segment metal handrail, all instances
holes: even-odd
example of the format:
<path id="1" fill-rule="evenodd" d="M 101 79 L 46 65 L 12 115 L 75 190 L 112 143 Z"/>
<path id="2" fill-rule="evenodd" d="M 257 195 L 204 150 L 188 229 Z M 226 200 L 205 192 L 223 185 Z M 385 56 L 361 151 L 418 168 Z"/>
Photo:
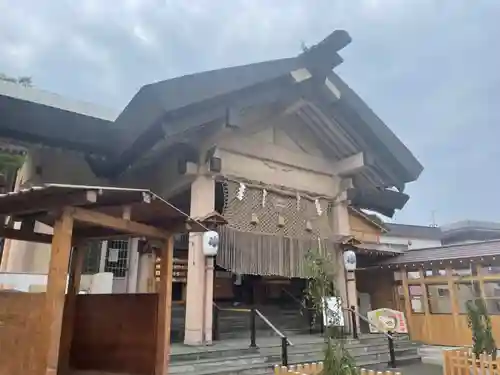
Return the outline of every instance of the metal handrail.
<path id="1" fill-rule="evenodd" d="M 286 335 L 285 335 L 280 331 L 270 322 L 268 318 L 264 316 L 262 312 L 261 312 L 257 309 L 255 309 L 255 313 L 277 334 L 280 338 L 285 339 L 287 340 L 288 344 L 288 345 L 293 346 L 293 343 L 288 339 Z"/>
<path id="2" fill-rule="evenodd" d="M 371 326 L 378 330 L 378 327 L 373 324 L 368 318 L 357 312 L 354 306 L 349 307 L 342 307 L 342 309 L 350 312 L 352 321 L 353 335 L 354 338 L 358 338 L 356 319 L 355 316 L 357 316 L 361 319 L 366 322 Z M 390 360 L 389 364 L 392 368 L 396 368 L 396 363 L 394 343 L 394 334 L 392 333 L 382 331 L 381 333 L 387 337 L 388 341 L 389 356 Z"/>
<path id="3" fill-rule="evenodd" d="M 354 309 L 347 307 L 343 307 L 343 309 L 350 312 L 355 314 L 357 316 L 362 320 L 369 324 L 372 327 L 377 329 L 378 331 L 379 327 L 378 327 L 374 324 L 366 317 L 359 313 Z M 381 331 L 383 332 L 379 332 L 382 333 L 384 335 L 389 339 L 390 338 L 391 339 L 394 337 L 390 333 Z"/>
<path id="4" fill-rule="evenodd" d="M 300 305 L 300 311 L 301 315 L 306 316 L 306 317 L 309 321 L 309 333 L 313 335 L 313 333 L 315 318 L 313 318 L 313 315 L 317 315 L 317 313 L 316 309 L 307 306 L 304 300 L 300 300 L 297 298 L 285 288 L 280 289 L 286 294 L 296 303 Z M 320 331 L 322 335 L 324 331 L 323 321 L 321 318 L 320 325 Z"/>
<path id="5" fill-rule="evenodd" d="M 300 304 L 303 309 L 308 309 L 309 311 L 309 308 L 305 305 L 304 301 L 300 300 L 294 296 L 294 295 L 284 288 L 282 288 L 282 291 L 295 301 L 296 303 Z"/>
<path id="6" fill-rule="evenodd" d="M 255 308 L 249 309 L 222 308 L 212 301 L 213 309 L 213 321 L 212 338 L 214 341 L 219 340 L 219 311 L 228 311 L 250 313 L 250 348 L 257 348 L 256 339 L 256 315 L 273 330 L 281 339 L 281 354 L 283 366 L 288 366 L 288 346 L 293 346 L 293 344 L 287 337 L 287 336 L 277 329 L 262 312 Z"/>

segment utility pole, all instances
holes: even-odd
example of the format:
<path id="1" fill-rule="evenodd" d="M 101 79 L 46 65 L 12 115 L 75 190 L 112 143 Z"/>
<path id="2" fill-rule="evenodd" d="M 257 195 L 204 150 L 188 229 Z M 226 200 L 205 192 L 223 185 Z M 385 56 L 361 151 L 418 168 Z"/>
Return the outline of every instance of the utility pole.
<path id="1" fill-rule="evenodd" d="M 437 227 L 438 225 L 436 223 L 435 216 L 436 210 L 432 210 L 431 212 L 432 222 L 430 226 L 431 227 Z"/>

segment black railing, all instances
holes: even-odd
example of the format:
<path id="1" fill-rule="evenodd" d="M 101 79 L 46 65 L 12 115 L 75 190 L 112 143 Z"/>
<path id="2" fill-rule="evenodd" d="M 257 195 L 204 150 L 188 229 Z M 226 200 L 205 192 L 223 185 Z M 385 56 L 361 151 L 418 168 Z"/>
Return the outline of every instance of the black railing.
<path id="1" fill-rule="evenodd" d="M 352 334 L 354 339 L 357 339 L 359 336 L 357 321 L 357 317 L 363 320 L 370 325 L 378 329 L 372 322 L 370 322 L 368 318 L 364 316 L 357 312 L 355 306 L 351 306 L 350 308 L 346 308 L 350 315 L 352 324 Z M 386 336 L 388 341 L 389 355 L 389 366 L 392 368 L 396 368 L 396 362 L 394 342 L 394 336 L 393 332 L 390 331 L 386 332 L 381 332 Z"/>
<path id="2" fill-rule="evenodd" d="M 227 311 L 241 313 L 249 313 L 250 323 L 250 348 L 257 348 L 257 332 L 256 321 L 258 317 L 281 338 L 281 358 L 283 366 L 288 366 L 288 346 L 293 344 L 290 340 L 269 321 L 258 309 L 254 308 L 249 309 L 243 308 L 222 308 L 213 302 L 213 315 L 212 338 L 214 342 L 220 340 L 220 328 L 219 324 L 220 316 L 220 312 Z"/>
<path id="3" fill-rule="evenodd" d="M 254 322 L 257 316 L 270 328 L 280 337 L 281 341 L 281 358 L 283 366 L 288 366 L 288 347 L 289 345 L 293 346 L 293 343 L 266 318 L 258 309 L 252 308 L 251 310 L 251 314 L 253 317 L 252 319 Z M 255 324 L 253 324 L 251 335 L 251 338 L 256 341 L 256 333 Z"/>
<path id="4" fill-rule="evenodd" d="M 241 313 L 250 313 L 252 309 L 240 308 L 222 308 L 219 306 L 214 302 L 212 304 L 213 309 L 212 322 L 212 341 L 216 341 L 220 340 L 220 324 L 219 326 L 220 318 L 220 312 L 227 311 Z"/>
<path id="5" fill-rule="evenodd" d="M 302 316 L 306 317 L 309 326 L 309 330 L 310 334 L 313 334 L 314 328 L 318 318 L 320 319 L 320 333 L 323 334 L 324 330 L 323 317 L 318 315 L 315 309 L 307 306 L 305 302 L 301 300 L 294 296 L 294 295 L 284 288 L 282 288 L 282 292 L 284 292 L 287 296 L 299 306 L 300 312 Z"/>

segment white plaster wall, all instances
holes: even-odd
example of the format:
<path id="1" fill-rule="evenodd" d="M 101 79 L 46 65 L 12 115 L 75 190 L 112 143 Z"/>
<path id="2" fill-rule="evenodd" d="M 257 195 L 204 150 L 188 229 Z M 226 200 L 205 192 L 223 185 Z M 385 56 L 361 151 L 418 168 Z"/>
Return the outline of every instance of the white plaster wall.
<path id="1" fill-rule="evenodd" d="M 254 133 L 248 132 L 240 132 L 226 133 L 217 143 L 222 161 L 222 174 L 261 182 L 265 184 L 281 186 L 314 194 L 333 197 L 337 193 L 340 180 L 335 176 L 332 167 L 333 161 L 323 157 L 311 136 L 292 121 L 288 125 L 282 123 L 287 119 L 281 119 L 269 124 L 268 128 L 262 130 L 262 125 L 256 128 L 260 130 Z M 300 137 L 300 144 L 295 140 Z M 293 140 L 290 134 L 296 135 Z"/>
<path id="2" fill-rule="evenodd" d="M 380 244 L 383 245 L 389 245 L 387 246 L 395 245 L 396 247 L 401 246 L 406 246 L 408 250 L 417 249 L 427 248 L 434 247 L 438 247 L 442 245 L 440 240 L 427 239 L 415 238 L 409 238 L 397 237 L 385 235 L 380 235 Z"/>

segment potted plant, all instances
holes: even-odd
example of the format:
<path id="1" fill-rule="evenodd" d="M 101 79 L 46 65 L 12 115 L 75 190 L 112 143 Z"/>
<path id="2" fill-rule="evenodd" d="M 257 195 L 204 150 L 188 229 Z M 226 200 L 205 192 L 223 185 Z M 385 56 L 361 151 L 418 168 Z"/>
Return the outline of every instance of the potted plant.
<path id="1" fill-rule="evenodd" d="M 493 337 L 491 321 L 490 317 L 487 311 L 486 304 L 483 298 L 477 298 L 472 301 L 467 301 L 466 305 L 468 326 L 471 330 L 472 336 L 472 352 L 475 357 L 470 359 L 471 366 L 480 366 L 479 360 L 481 355 L 490 355 L 494 361 L 497 355 L 497 349 L 495 341 Z M 485 375 L 489 374 L 489 370 L 485 369 L 478 369 L 479 373 Z M 470 373 L 473 374 L 473 369 L 471 368 Z"/>
<path id="2" fill-rule="evenodd" d="M 323 312 L 328 311 L 333 315 L 332 320 L 334 322 L 331 326 L 327 327 L 325 332 L 326 340 L 324 355 L 322 375 L 358 375 L 359 373 L 354 359 L 345 347 L 345 336 L 343 331 L 343 327 L 339 327 L 335 322 L 340 322 L 342 318 L 339 311 L 330 311 L 325 297 L 335 297 L 339 295 L 335 284 L 336 277 L 335 260 L 323 255 L 316 251 L 310 251 L 307 256 L 306 266 L 307 264 L 308 284 L 306 290 L 305 297 L 308 303 L 316 313 L 315 315 L 322 319 Z"/>

